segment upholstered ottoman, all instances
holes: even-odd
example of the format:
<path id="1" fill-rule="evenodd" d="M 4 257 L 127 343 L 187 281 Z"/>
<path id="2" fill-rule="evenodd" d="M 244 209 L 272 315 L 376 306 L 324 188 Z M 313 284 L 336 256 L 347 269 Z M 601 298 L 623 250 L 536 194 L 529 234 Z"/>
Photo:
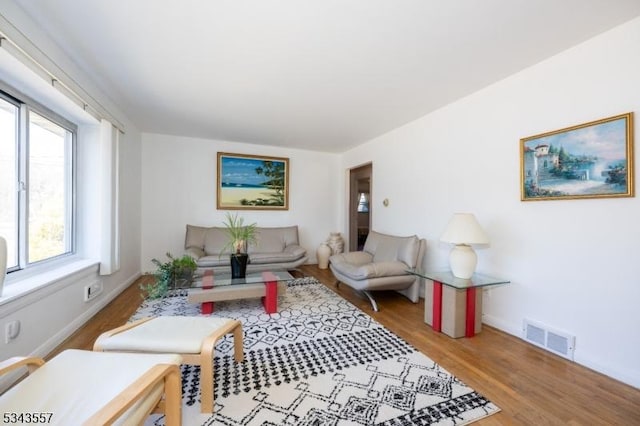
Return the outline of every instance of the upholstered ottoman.
<path id="1" fill-rule="evenodd" d="M 243 352 L 243 338 L 241 322 L 232 319 L 211 317 L 196 317 L 162 316 L 153 318 L 145 318 L 106 332 L 99 336 L 94 345 L 94 351 L 140 352 L 147 353 L 176 353 L 181 354 L 184 364 L 200 365 L 201 405 L 201 413 L 213 413 L 214 400 L 213 387 L 214 367 L 213 363 L 215 343 L 227 333 L 234 333 L 234 354 L 236 362 L 242 362 L 244 357 Z"/>

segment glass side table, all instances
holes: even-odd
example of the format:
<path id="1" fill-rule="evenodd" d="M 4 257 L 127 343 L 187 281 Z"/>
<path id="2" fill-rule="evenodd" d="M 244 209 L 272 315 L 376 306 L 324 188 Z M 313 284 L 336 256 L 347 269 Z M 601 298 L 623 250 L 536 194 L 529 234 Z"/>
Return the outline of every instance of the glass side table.
<path id="1" fill-rule="evenodd" d="M 475 274 L 469 279 L 455 278 L 450 271 L 428 271 L 417 268 L 406 271 L 414 275 L 425 278 L 425 323 L 430 324 L 435 331 L 442 332 L 454 338 L 465 337 L 472 337 L 481 331 L 482 303 L 482 291 L 484 287 L 508 284 L 510 281 L 479 274 Z"/>

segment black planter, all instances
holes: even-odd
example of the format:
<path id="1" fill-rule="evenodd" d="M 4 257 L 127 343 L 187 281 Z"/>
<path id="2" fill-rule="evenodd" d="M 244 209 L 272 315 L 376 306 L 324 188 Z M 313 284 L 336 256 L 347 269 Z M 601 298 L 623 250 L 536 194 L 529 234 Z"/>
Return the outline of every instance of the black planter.
<path id="1" fill-rule="evenodd" d="M 231 254 L 230 257 L 231 270 L 232 278 L 246 278 L 246 272 L 249 256 L 243 252 L 239 254 Z"/>

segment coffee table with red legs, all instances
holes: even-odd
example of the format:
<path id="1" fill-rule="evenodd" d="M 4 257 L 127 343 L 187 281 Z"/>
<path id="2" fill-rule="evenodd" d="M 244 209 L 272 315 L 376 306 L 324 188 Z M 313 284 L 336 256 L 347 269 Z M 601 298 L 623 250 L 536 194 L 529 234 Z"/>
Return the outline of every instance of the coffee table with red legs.
<path id="1" fill-rule="evenodd" d="M 261 298 L 266 313 L 269 314 L 278 312 L 278 295 L 286 291 L 288 281 L 294 278 L 288 271 L 272 271 L 247 273 L 245 278 L 231 278 L 231 273 L 216 273 L 212 270 L 205 270 L 201 278 L 195 280 L 188 293 L 187 299 L 189 303 L 202 303 L 202 314 L 211 314 L 214 309 L 214 302 L 253 298 Z"/>

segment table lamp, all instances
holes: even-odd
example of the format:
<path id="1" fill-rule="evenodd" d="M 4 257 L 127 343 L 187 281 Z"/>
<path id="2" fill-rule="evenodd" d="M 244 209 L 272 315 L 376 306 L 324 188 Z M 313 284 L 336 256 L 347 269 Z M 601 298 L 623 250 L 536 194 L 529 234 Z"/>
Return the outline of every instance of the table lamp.
<path id="1" fill-rule="evenodd" d="M 489 244 L 489 238 L 481 227 L 474 215 L 469 213 L 455 213 L 450 220 L 445 230 L 440 239 L 443 242 L 454 244 L 449 257 L 451 271 L 455 277 L 466 279 L 471 278 L 475 270 L 477 263 L 477 256 L 470 244 Z"/>

